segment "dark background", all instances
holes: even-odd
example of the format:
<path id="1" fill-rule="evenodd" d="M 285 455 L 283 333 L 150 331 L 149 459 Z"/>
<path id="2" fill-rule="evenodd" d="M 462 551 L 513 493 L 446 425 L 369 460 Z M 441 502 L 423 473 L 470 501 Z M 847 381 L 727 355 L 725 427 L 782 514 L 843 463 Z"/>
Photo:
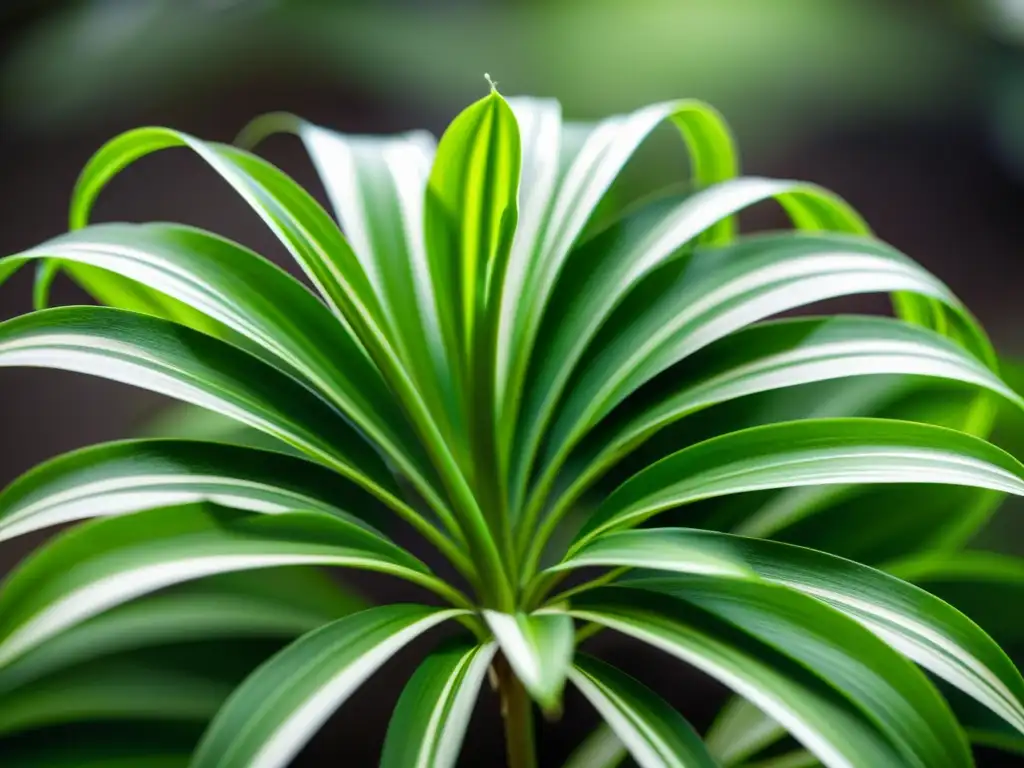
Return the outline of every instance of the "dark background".
<path id="1" fill-rule="evenodd" d="M 980 318 L 1003 355 L 1024 354 L 1021 296 L 1024 169 L 1024 4 L 1011 0 L 979 2 L 831 0 L 613 0 L 526 2 L 483 0 L 340 2 L 263 0 L 104 0 L 85 2 L 0 0 L 0 255 L 16 252 L 64 230 L 69 194 L 79 169 L 104 139 L 144 123 L 167 125 L 211 139 L 229 141 L 252 116 L 281 108 L 346 132 L 390 132 L 426 126 L 437 134 L 459 109 L 485 92 L 484 71 L 491 72 L 503 92 L 557 96 L 571 119 L 589 119 L 668 98 L 692 96 L 710 100 L 731 119 L 743 148 L 746 173 L 809 179 L 838 191 L 863 213 L 881 237 L 906 251 L 951 285 Z M 15 369 L 0 373 L 0 483 L 58 452 L 136 432 L 165 405 L 158 397 L 100 380 L 50 371 Z M 100 199 L 96 219 L 183 221 L 223 233 L 285 263 L 283 253 L 256 217 L 195 157 L 174 150 L 145 159 L 119 176 Z M 309 765 L 340 753 L 342 765 L 372 765 L 400 683 L 415 663 L 415 650 L 388 667 L 310 747 Z M 664 658 L 607 640 L 610 659 L 656 686 L 700 726 L 707 722 L 719 693 Z M 639 159 L 633 176 L 646 186 L 670 180 L 685 170 L 681 150 L 662 138 Z M 542 727 L 544 752 L 551 760 L 564 755 L 594 720 L 587 708 L 571 697 L 563 728 Z M 497 765 L 497 725 L 492 706 L 474 725 L 467 746 L 467 765 Z M 322 190 L 296 142 L 275 138 L 265 153 L 323 199 Z M 0 313 L 4 319 L 29 310 L 31 277 L 26 271 L 1 288 Z M 0 553 L 0 572 L 9 569 L 35 540 L 7 546 Z M 61 282 L 54 296 L 61 304 L 86 300 L 72 284 Z M 753 219 L 771 224 L 775 213 L 763 210 Z"/>

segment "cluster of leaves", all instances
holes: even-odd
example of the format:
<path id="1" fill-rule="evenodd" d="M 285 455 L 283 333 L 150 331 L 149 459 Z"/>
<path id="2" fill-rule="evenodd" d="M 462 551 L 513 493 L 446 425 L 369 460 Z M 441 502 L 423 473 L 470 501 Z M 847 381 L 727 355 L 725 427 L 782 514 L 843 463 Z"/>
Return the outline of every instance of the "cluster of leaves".
<path id="1" fill-rule="evenodd" d="M 811 184 L 739 177 L 735 147 L 717 112 L 693 101 L 660 104 L 584 127 L 563 123 L 557 102 L 503 98 L 494 90 L 457 117 L 438 143 L 421 133 L 385 138 L 347 137 L 280 114 L 256 121 L 241 139 L 250 145 L 279 130 L 301 136 L 321 174 L 340 226 L 288 176 L 248 151 L 163 129 L 140 129 L 113 139 L 89 161 L 74 192 L 69 233 L 0 262 L 0 278 L 39 261 L 36 301 L 45 307 L 50 281 L 62 267 L 106 306 L 43 309 L 0 325 L 0 365 L 56 367 L 129 383 L 217 412 L 270 437 L 279 449 L 184 439 L 131 440 L 77 451 L 30 471 L 0 494 L 0 540 L 87 518 L 28 558 L 0 588 L 0 732 L 93 719 L 212 720 L 195 747 L 177 731 L 118 746 L 129 765 L 284 766 L 335 710 L 399 649 L 443 623 L 458 631 L 423 660 L 398 703 L 381 758 L 383 766 L 453 766 L 488 669 L 502 692 L 512 768 L 534 765 L 531 700 L 555 715 L 568 680 L 608 723 L 573 759 L 576 765 L 614 765 L 628 752 L 641 767 L 740 764 L 766 749 L 775 765 L 882 766 L 972 765 L 967 732 L 1008 745 L 1024 732 L 1024 680 L 997 642 L 954 607 L 910 582 L 951 589 L 975 576 L 1011 585 L 1017 562 L 956 554 L 1005 493 L 1024 495 L 1024 465 L 985 440 L 1000 402 L 1024 404 L 1000 378 L 987 336 L 946 286 L 901 253 L 873 238 L 860 217 L 836 196 Z M 189 147 L 238 192 L 296 258 L 314 291 L 248 249 L 207 232 L 172 224 L 87 224 L 93 202 L 110 178 L 142 156 L 170 147 Z M 575 648 L 605 627 L 648 644 L 700 669 L 739 694 L 704 741 L 649 687 Z M 594 215 L 637 147 L 663 121 L 676 125 L 691 155 L 690 191 L 656 196 L 605 220 Z M 357 608 L 310 566 L 363 568 L 406 580 L 433 596 L 424 603 Z M 891 292 L 897 317 L 777 316 L 830 298 Z M 782 204 L 794 230 L 737 237 L 733 216 L 768 198 Z M 396 521 L 420 536 L 455 575 L 449 578 L 387 537 Z M 771 757 L 788 733 L 805 751 Z"/>

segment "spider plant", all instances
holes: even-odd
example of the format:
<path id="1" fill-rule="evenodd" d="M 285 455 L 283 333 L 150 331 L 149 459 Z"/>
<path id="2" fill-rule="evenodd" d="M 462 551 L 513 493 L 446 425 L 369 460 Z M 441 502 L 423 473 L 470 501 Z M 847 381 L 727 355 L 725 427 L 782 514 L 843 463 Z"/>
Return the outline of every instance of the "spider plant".
<path id="1" fill-rule="evenodd" d="M 422 132 L 382 138 L 344 136 L 282 114 L 258 119 L 239 140 L 250 148 L 272 132 L 297 133 L 321 174 L 340 228 L 307 191 L 250 151 L 159 128 L 133 130 L 110 141 L 87 163 L 73 194 L 70 232 L 1 262 L 2 276 L 37 261 L 36 312 L 0 324 L 0 365 L 57 367 L 137 385 L 220 413 L 270 436 L 287 450 L 182 439 L 129 440 L 76 451 L 29 471 L 0 495 L 0 538 L 90 518 L 28 558 L 0 590 L 0 690 L 17 688 L 19 675 L 93 642 L 65 640 L 140 602 L 157 623 L 163 599 L 205 578 L 258 570 L 330 565 L 381 572 L 421 588 L 423 603 L 381 605 L 327 620 L 271 656 L 227 696 L 190 757 L 195 767 L 286 766 L 337 708 L 403 646 L 445 624 L 449 633 L 422 662 L 400 697 L 381 753 L 384 766 L 453 766 L 485 678 L 500 691 L 509 768 L 535 766 L 534 714 L 557 718 L 566 684 L 578 688 L 637 763 L 645 767 L 727 763 L 711 732 L 707 744 L 655 691 L 576 647 L 605 628 L 648 644 L 717 679 L 827 766 L 972 765 L 970 745 L 940 684 L 1024 733 L 1024 679 L 992 638 L 950 604 L 895 576 L 845 557 L 844 539 L 862 541 L 864 486 L 913 491 L 871 503 L 886 542 L 911 535 L 953 548 L 985 518 L 999 493 L 1024 494 L 1024 465 L 985 440 L 999 400 L 1023 405 L 996 373 L 996 358 L 982 329 L 943 283 L 871 233 L 855 211 L 833 194 L 808 183 L 739 177 L 735 147 L 718 113 L 693 100 L 659 104 L 587 127 L 563 123 L 556 101 L 504 98 L 493 89 L 455 118 L 438 142 Z M 313 290 L 250 250 L 205 231 L 166 223 L 89 225 L 93 201 L 121 168 L 171 146 L 191 149 L 239 193 L 294 256 Z M 690 155 L 691 184 L 608 215 L 608 192 L 638 146 L 662 122 L 676 127 Z M 776 317 L 830 298 L 877 292 L 892 294 L 896 318 L 843 315 Z M 825 508 L 842 511 L 839 542 L 816 550 L 771 538 L 784 528 L 821 517 Z M 794 230 L 737 236 L 734 218 L 744 208 L 769 199 L 782 204 Z M 45 308 L 50 282 L 63 268 L 108 307 Z M 295 580 L 296 603 L 264 601 L 260 620 L 301 607 L 302 582 Z M 335 609 L 318 603 L 288 623 L 291 632 Z M 921 382 L 955 390 L 959 405 L 929 397 Z M 422 557 L 393 542 L 399 534 L 423 540 Z"/>

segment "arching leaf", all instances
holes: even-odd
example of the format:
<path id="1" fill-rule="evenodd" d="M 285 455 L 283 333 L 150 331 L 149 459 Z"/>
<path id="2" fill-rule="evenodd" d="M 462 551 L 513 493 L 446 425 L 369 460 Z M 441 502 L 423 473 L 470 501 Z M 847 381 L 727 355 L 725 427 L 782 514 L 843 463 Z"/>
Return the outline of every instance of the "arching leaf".
<path id="1" fill-rule="evenodd" d="M 698 668 L 752 701 L 781 723 L 828 767 L 859 765 L 903 766 L 906 760 L 877 729 L 848 701 L 813 673 L 771 648 L 700 608 L 637 589 L 606 588 L 580 597 L 568 611 L 574 617 L 616 630 L 662 650 Z"/>
<path id="2" fill-rule="evenodd" d="M 61 456 L 33 469 L 0 492 L 0 540 L 75 520 L 121 515 L 149 509 L 206 501 L 237 509 L 270 514 L 299 510 L 324 512 L 369 528 L 380 528 L 385 510 L 376 499 L 338 474 L 317 463 L 275 452 L 218 443 L 180 440 L 133 440 L 93 446 Z"/>
<path id="3" fill-rule="evenodd" d="M 404 689 L 390 721 L 381 759 L 381 768 L 452 768 L 456 763 L 481 686 L 497 647 L 493 642 L 482 646 L 455 644 L 434 652 L 423 661 Z"/>
<path id="4" fill-rule="evenodd" d="M 259 515 L 197 506 L 165 509 L 94 521 L 61 536 L 16 569 L 0 587 L 0 665 L 6 664 L 64 630 L 131 599 L 187 581 L 234 571 L 297 565 L 332 565 L 376 570 L 407 579 L 459 601 L 458 593 L 434 576 L 411 555 L 377 535 L 324 513 L 290 513 Z"/>
<path id="5" fill-rule="evenodd" d="M 658 512 L 700 499 L 761 489 L 849 483 L 922 483 L 964 485 L 1024 495 L 1024 468 L 1008 454 L 982 440 L 955 431 L 929 425 L 878 419 L 815 419 L 766 426 L 727 434 L 680 451 L 638 473 L 616 490 L 587 522 L 574 547 L 574 551 L 600 533 L 615 528 L 635 526 Z"/>
<path id="6" fill-rule="evenodd" d="M 885 642 L 938 677 L 963 691 L 1024 733 L 1024 679 L 996 643 L 964 615 L 945 602 L 915 586 L 867 566 L 802 547 L 706 531 L 682 529 L 651 529 L 612 533 L 599 537 L 566 562 L 551 570 L 590 566 L 631 567 L 719 577 L 723 594 L 736 587 L 732 582 L 759 578 L 812 596 L 863 624 Z M 674 577 L 647 572 L 628 577 L 630 583 L 674 592 Z M 684 594 L 687 588 L 685 580 L 679 587 Z"/>
<path id="7" fill-rule="evenodd" d="M 332 623 L 304 636 L 265 663 L 237 689 L 214 719 L 193 756 L 193 768 L 284 768 L 333 711 L 388 659 L 415 638 L 435 626 L 460 614 L 458 610 L 438 610 L 415 605 L 391 605 L 369 609 Z"/>
<path id="8" fill-rule="evenodd" d="M 598 711 L 641 768 L 713 768 L 716 764 L 692 726 L 675 710 L 654 693 L 637 681 L 613 667 L 589 656 L 579 656 L 569 674 L 570 679 Z"/>

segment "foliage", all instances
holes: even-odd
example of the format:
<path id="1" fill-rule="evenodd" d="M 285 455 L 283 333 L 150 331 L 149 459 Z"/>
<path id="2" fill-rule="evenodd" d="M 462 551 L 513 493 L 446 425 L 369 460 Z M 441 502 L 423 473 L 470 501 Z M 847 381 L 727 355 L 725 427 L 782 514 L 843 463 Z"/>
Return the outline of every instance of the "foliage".
<path id="1" fill-rule="evenodd" d="M 341 227 L 288 176 L 248 151 L 155 127 L 131 131 L 110 141 L 88 163 L 74 192 L 70 232 L 2 262 L 2 276 L 36 261 L 38 311 L 0 325 L 0 365 L 62 368 L 139 386 L 209 409 L 268 436 L 263 447 L 179 438 L 123 441 L 59 457 L 26 474 L 0 495 L 0 539 L 83 520 L 29 557 L 0 589 L 0 732 L 93 719 L 210 722 L 190 759 L 197 766 L 286 766 L 337 708 L 402 647 L 444 625 L 450 633 L 426 658 L 401 695 L 381 758 L 385 766 L 453 766 L 488 670 L 501 692 L 511 768 L 535 765 L 531 701 L 556 718 L 567 683 L 580 690 L 608 724 L 570 762 L 613 765 L 628 751 L 641 766 L 732 764 L 752 757 L 787 733 L 807 752 L 792 759 L 834 766 L 971 765 L 970 736 L 1013 745 L 1024 731 L 1024 679 L 996 642 L 958 609 L 914 585 L 962 574 L 957 553 L 1005 494 L 1024 495 L 1024 465 L 985 440 L 1000 400 L 1019 408 L 1022 399 L 1001 381 L 987 336 L 946 285 L 875 237 L 837 196 L 807 183 L 739 177 L 735 147 L 717 112 L 692 100 L 660 104 L 585 128 L 563 122 L 557 102 L 503 98 L 493 90 L 455 119 L 438 143 L 421 132 L 387 138 L 347 137 L 282 114 L 261 118 L 239 140 L 249 146 L 280 130 L 298 134 L 317 165 Z M 179 224 L 88 224 L 93 200 L 120 170 L 146 155 L 172 146 L 192 149 L 241 195 L 296 259 L 313 290 L 241 245 Z M 704 740 L 651 688 L 575 648 L 603 628 L 648 644 L 717 679 L 740 695 Z M 675 125 L 691 155 L 692 184 L 605 216 L 609 191 L 636 148 L 661 122 Z M 420 588 L 425 602 L 360 609 L 322 580 L 314 566 L 340 566 L 384 573 Z M 835 315 L 776 318 L 830 298 L 890 292 L 898 318 Z M 734 215 L 766 199 L 782 204 L 795 230 L 737 236 Z M 42 309 L 57 270 L 64 269 L 107 306 Z M 159 736 L 130 764 L 179 764 L 192 745 Z M 424 560 L 391 540 L 414 533 L 435 551 Z M 978 573 L 1017 573 L 1017 565 L 983 565 Z M 180 652 L 188 643 L 212 642 L 206 652 Z"/>

